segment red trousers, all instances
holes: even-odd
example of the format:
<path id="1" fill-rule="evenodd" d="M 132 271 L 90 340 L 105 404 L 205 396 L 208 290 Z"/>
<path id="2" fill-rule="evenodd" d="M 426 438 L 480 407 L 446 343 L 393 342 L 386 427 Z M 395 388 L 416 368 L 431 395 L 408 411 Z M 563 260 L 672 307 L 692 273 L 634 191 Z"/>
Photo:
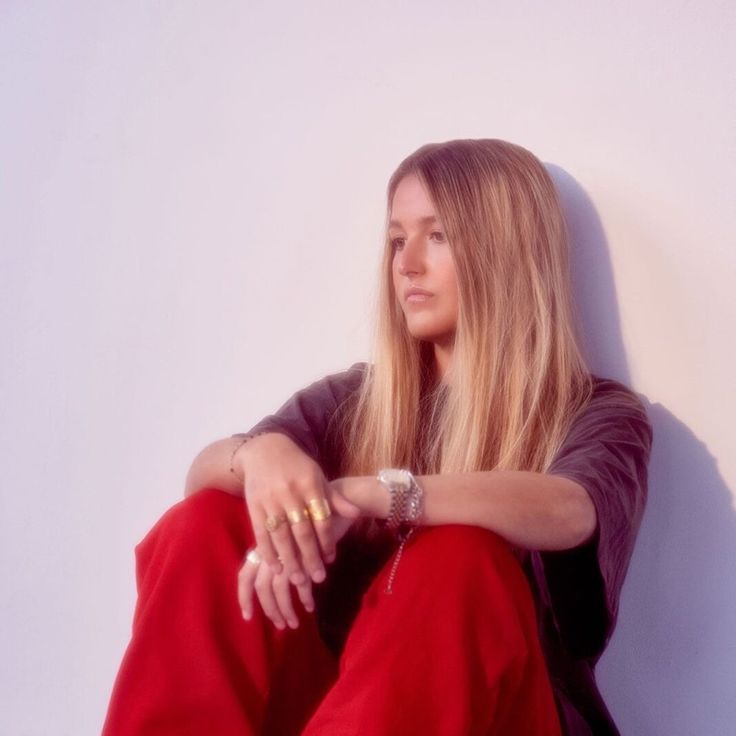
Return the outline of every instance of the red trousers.
<path id="1" fill-rule="evenodd" d="M 388 736 L 392 734 L 432 736 L 560 736 L 561 732 L 546 665 L 539 645 L 533 598 L 522 569 L 505 540 L 488 530 L 468 525 L 446 525 L 418 528 L 405 545 L 390 595 L 383 593 L 394 557 L 390 557 L 366 589 L 339 658 L 332 654 L 319 635 L 314 614 L 306 612 L 293 591 L 299 628 L 278 630 L 266 616 L 255 598 L 251 621 L 243 620 L 237 598 L 237 574 L 253 538 L 244 500 L 220 490 L 208 487 L 169 507 L 135 549 L 138 594 L 131 637 L 115 681 L 102 736 L 293 736 Z"/>

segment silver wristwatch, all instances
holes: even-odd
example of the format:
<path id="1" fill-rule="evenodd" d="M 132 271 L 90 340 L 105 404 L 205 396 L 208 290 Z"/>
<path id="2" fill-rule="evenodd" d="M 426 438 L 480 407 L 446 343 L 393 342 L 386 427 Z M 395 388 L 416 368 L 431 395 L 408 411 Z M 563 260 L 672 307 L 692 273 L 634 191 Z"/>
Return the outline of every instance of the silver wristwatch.
<path id="1" fill-rule="evenodd" d="M 388 517 L 385 521 L 385 525 L 392 529 L 397 529 L 402 525 L 417 526 L 420 522 L 423 510 L 423 490 L 417 482 L 413 474 L 408 469 L 394 468 L 386 468 L 379 471 L 377 478 L 388 490 L 391 496 L 390 508 Z"/>

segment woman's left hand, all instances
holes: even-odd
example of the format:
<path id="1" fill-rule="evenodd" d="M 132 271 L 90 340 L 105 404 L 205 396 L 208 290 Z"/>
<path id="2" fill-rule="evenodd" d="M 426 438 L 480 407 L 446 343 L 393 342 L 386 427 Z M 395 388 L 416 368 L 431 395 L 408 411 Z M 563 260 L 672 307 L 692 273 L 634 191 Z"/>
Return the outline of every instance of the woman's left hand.
<path id="1" fill-rule="evenodd" d="M 290 587 L 292 583 L 284 570 L 277 574 L 269 565 L 263 563 L 256 565 L 245 562 L 238 575 L 238 595 L 244 618 L 248 621 L 252 615 L 252 604 L 253 592 L 256 592 L 264 613 L 278 629 L 284 629 L 287 623 L 293 629 L 298 628 L 298 620 L 294 607 Z M 307 577 L 305 582 L 297 586 L 300 598 L 306 610 L 312 612 L 314 608 L 311 579 Z"/>

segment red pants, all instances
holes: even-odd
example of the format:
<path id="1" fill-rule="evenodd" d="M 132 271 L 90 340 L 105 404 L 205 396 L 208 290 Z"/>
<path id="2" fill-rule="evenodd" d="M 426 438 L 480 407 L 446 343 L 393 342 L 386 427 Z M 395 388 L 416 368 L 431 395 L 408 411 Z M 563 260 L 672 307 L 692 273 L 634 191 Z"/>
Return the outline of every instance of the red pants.
<path id="1" fill-rule="evenodd" d="M 237 573 L 253 538 L 244 500 L 210 487 L 171 506 L 135 548 L 138 595 L 131 638 L 115 681 L 102 736 L 249 736 L 254 734 L 320 736 L 415 734 L 449 736 L 560 736 L 560 727 L 545 662 L 539 645 L 533 599 L 521 566 L 502 537 L 476 526 L 448 525 L 418 528 L 405 546 L 390 596 L 383 593 L 394 557 L 389 558 L 367 588 L 339 659 L 325 646 L 319 634 L 314 613 L 307 613 L 293 593 L 300 628 L 279 630 L 264 615 L 256 598 L 252 620 L 243 620 L 237 598 Z"/>

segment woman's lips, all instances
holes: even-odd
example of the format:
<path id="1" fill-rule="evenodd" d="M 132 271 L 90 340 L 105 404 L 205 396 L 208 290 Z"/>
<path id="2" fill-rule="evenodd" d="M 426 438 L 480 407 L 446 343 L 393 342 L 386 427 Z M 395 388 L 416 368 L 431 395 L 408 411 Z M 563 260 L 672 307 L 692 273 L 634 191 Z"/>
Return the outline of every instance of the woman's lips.
<path id="1" fill-rule="evenodd" d="M 406 300 L 408 303 L 419 302 L 424 302 L 432 298 L 433 295 L 417 294 L 413 294 L 408 296 Z"/>

